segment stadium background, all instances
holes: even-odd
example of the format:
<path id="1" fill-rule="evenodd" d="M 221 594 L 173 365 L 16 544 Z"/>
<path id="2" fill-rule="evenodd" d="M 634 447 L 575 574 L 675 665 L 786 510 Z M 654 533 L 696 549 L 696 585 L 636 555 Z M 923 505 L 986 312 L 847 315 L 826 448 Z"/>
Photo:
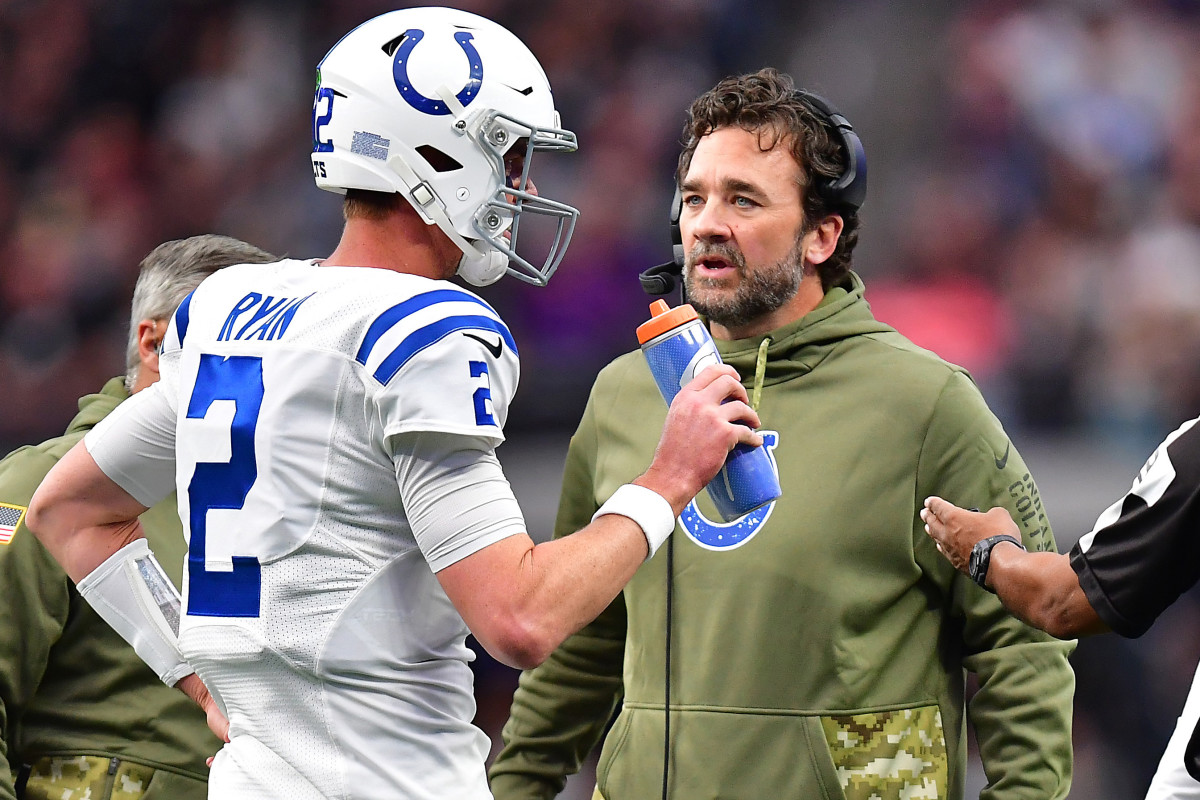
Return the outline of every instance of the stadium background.
<path id="1" fill-rule="evenodd" d="M 482 292 L 507 319 L 522 350 L 523 380 L 501 454 L 537 538 L 550 530 L 564 449 L 595 372 L 634 343 L 632 329 L 647 312 L 635 273 L 667 257 L 666 209 L 685 105 L 719 77 L 769 64 L 791 71 L 801 85 L 827 95 L 854 123 L 868 150 L 871 184 L 856 262 L 878 316 L 973 373 L 1035 472 L 1061 547 L 1065 550 L 1128 485 L 1149 450 L 1172 428 L 1200 412 L 1200 7 L 1198 0 L 922 1 L 636 0 L 480 0 L 456 4 L 494 18 L 521 35 L 546 66 L 566 126 L 579 133 L 580 153 L 537 160 L 534 176 L 545 194 L 578 205 L 583 215 L 565 262 L 546 290 L 507 280 Z M 280 254 L 310 258 L 330 253 L 340 230 L 339 199 L 312 186 L 308 158 L 314 65 L 345 30 L 395 5 L 364 0 L 0 0 L 0 403 L 0 448 L 56 436 L 75 411 L 75 400 L 121 370 L 130 292 L 139 259 L 160 241 L 207 231 L 234 235 Z M 1193 591 L 1137 643 L 1110 636 L 1082 642 L 1077 654 L 1075 799 L 1140 797 L 1182 704 L 1200 651 L 1200 598 Z M 483 657 L 478 664 L 479 721 L 494 737 L 506 714 L 515 674 Z M 585 778 L 571 783 L 570 796 L 584 796 Z"/>

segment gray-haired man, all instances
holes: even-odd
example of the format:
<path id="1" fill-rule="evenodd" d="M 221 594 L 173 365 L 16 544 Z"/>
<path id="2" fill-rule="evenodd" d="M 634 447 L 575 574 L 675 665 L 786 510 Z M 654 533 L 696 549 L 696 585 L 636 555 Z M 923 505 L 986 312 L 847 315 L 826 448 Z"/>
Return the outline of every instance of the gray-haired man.
<path id="1" fill-rule="evenodd" d="M 16 450 L 0 461 L 0 585 L 6 598 L 0 613 L 0 741 L 11 771 L 0 770 L 0 799 L 164 797 L 197 800 L 207 796 L 205 759 L 221 746 L 207 726 L 204 713 L 182 693 L 166 686 L 80 596 L 74 584 L 24 525 L 24 512 L 32 494 L 52 465 L 123 400 L 158 380 L 158 346 L 170 316 L 182 299 L 210 273 L 236 263 L 270 263 L 278 258 L 237 239 L 215 235 L 203 235 L 162 243 L 143 259 L 132 303 L 125 376 L 110 379 L 99 392 L 79 399 L 80 411 L 61 437 Z M 172 580 L 179 585 L 185 546 L 173 496 L 142 514 L 142 521 L 153 548 Z"/>

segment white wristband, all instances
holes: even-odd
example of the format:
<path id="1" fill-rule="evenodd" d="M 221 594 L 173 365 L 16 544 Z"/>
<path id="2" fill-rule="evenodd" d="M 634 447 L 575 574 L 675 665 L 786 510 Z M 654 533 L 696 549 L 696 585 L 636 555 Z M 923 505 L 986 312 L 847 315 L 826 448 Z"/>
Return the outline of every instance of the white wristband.
<path id="1" fill-rule="evenodd" d="M 674 530 L 676 522 L 672 507 L 669 502 L 655 491 L 635 484 L 626 484 L 619 487 L 592 517 L 592 521 L 603 515 L 616 514 L 628 517 L 640 526 L 647 540 L 649 547 L 647 560 L 653 556 L 659 547 Z"/>
<path id="2" fill-rule="evenodd" d="M 180 606 L 178 593 L 166 577 L 144 538 L 138 538 L 117 551 L 79 582 L 77 587 L 81 595 L 112 628 L 133 646 L 134 650 L 168 686 L 173 686 L 181 678 L 192 672 L 179 650 L 176 637 Z"/>

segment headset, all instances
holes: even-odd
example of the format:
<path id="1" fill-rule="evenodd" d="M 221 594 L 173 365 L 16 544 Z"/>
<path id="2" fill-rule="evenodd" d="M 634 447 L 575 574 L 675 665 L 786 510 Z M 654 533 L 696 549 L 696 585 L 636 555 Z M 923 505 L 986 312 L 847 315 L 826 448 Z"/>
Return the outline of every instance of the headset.
<path id="1" fill-rule="evenodd" d="M 823 120 L 840 142 L 846 155 L 846 168 L 838 177 L 823 179 L 815 184 L 815 191 L 828 205 L 846 215 L 856 214 L 866 198 L 867 179 L 866 151 L 849 120 L 821 96 L 801 89 L 794 92 L 793 96 Z M 682 196 L 677 184 L 671 204 L 670 220 L 673 260 L 650 268 L 638 275 L 643 289 L 648 295 L 664 295 L 674 290 L 682 275 L 685 259 L 680 224 L 682 209 Z"/>

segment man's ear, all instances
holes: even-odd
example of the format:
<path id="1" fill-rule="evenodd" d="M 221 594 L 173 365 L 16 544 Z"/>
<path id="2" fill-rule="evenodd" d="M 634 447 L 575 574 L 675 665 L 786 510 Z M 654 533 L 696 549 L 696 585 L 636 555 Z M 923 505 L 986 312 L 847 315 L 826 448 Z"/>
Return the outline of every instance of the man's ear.
<path id="1" fill-rule="evenodd" d="M 842 215 L 832 214 L 827 216 L 804 236 L 805 241 L 804 256 L 807 262 L 814 265 L 822 263 L 829 259 L 834 252 L 844 225 Z"/>
<path id="2" fill-rule="evenodd" d="M 159 348 L 166 325 L 160 320 L 143 319 L 137 324 L 138 355 L 142 373 L 150 373 L 156 380 L 158 375 Z"/>

